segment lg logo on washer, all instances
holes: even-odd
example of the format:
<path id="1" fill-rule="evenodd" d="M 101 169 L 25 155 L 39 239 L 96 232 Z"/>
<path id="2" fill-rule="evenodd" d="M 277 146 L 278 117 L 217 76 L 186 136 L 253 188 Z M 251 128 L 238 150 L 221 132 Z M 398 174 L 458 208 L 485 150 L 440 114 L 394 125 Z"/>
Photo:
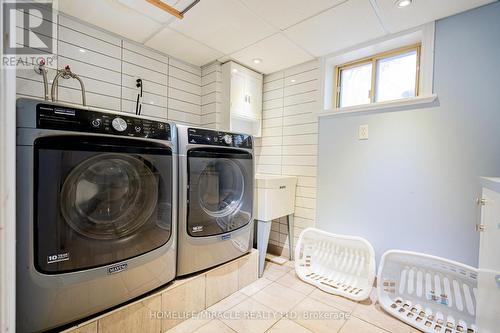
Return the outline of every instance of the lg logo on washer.
<path id="1" fill-rule="evenodd" d="M 121 263 L 116 265 L 115 265 L 108 268 L 108 274 L 113 274 L 118 273 L 127 269 L 128 265 L 127 263 Z"/>

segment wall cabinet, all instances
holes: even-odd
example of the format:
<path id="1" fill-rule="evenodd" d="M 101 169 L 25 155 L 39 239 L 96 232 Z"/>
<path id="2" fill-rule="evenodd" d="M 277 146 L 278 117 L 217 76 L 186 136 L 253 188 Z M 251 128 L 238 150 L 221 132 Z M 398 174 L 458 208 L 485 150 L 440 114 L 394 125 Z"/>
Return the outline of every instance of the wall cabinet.
<path id="1" fill-rule="evenodd" d="M 483 190 L 482 197 L 478 202 L 481 207 L 481 220 L 477 228 L 480 232 L 479 270 L 478 279 L 476 319 L 476 323 L 480 331 L 484 333 L 489 333 L 498 332 L 500 313 L 500 258 L 498 254 L 500 253 L 500 178 L 482 178 Z"/>
<path id="2" fill-rule="evenodd" d="M 247 133 L 257 137 L 261 137 L 262 117 L 262 97 L 263 75 L 231 61 L 222 65 L 222 92 L 221 115 L 221 129 L 230 131 Z"/>

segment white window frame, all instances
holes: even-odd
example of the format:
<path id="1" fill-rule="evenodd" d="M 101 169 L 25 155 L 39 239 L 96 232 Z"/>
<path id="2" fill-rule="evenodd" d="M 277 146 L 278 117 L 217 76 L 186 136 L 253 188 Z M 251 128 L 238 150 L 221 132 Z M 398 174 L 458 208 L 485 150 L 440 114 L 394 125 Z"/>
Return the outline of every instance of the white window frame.
<path id="1" fill-rule="evenodd" d="M 321 68 L 321 93 L 322 109 L 317 116 L 332 116 L 355 112 L 382 112 L 395 111 L 413 106 L 420 106 L 433 103 L 437 96 L 433 92 L 433 80 L 434 44 L 435 24 L 432 22 L 420 27 L 396 34 L 389 35 L 384 37 L 347 50 L 340 51 L 320 58 Z M 417 44 L 420 44 L 419 77 L 417 89 L 418 95 L 414 97 L 391 101 L 375 102 L 361 105 L 345 107 L 337 107 L 335 95 L 336 91 L 335 86 L 335 73 L 336 67 L 348 63 L 361 59 L 365 59 L 394 50 Z"/>
<path id="2" fill-rule="evenodd" d="M 364 105 L 376 103 L 376 86 L 379 73 L 378 72 L 377 65 L 378 61 L 407 53 L 415 50 L 417 59 L 415 69 L 416 74 L 415 78 L 415 97 L 419 97 L 419 81 L 420 65 L 421 43 L 418 44 L 410 45 L 391 50 L 360 59 L 355 60 L 347 63 L 336 65 L 334 69 L 333 88 L 334 89 L 333 96 L 333 104 L 335 108 L 341 108 L 340 104 L 341 102 L 340 96 L 342 83 L 341 76 L 342 71 L 364 65 L 371 64 L 372 66 L 372 72 L 370 84 L 371 86 L 369 93 L 370 102 L 361 104 L 359 105 Z"/>

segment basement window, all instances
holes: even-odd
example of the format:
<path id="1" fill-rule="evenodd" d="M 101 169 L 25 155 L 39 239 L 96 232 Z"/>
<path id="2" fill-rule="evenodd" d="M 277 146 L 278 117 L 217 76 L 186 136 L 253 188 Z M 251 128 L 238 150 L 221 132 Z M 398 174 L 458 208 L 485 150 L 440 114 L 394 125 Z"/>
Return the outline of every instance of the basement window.
<path id="1" fill-rule="evenodd" d="M 367 104 L 381 102 L 386 102 L 417 97 L 419 94 L 419 79 L 420 55 L 421 43 L 412 45 L 377 54 L 366 58 L 359 59 L 335 66 L 334 75 L 334 104 L 336 108 L 341 108 Z"/>

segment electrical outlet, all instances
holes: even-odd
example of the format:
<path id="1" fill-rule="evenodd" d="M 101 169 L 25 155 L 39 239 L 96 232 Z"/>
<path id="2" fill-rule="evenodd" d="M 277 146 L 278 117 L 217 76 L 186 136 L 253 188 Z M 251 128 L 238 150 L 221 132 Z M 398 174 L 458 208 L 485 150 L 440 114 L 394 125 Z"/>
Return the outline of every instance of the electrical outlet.
<path id="1" fill-rule="evenodd" d="M 368 132 L 368 125 L 366 124 L 364 125 L 360 125 L 358 131 L 358 139 L 361 140 L 367 140 L 368 138 L 369 133 Z"/>

